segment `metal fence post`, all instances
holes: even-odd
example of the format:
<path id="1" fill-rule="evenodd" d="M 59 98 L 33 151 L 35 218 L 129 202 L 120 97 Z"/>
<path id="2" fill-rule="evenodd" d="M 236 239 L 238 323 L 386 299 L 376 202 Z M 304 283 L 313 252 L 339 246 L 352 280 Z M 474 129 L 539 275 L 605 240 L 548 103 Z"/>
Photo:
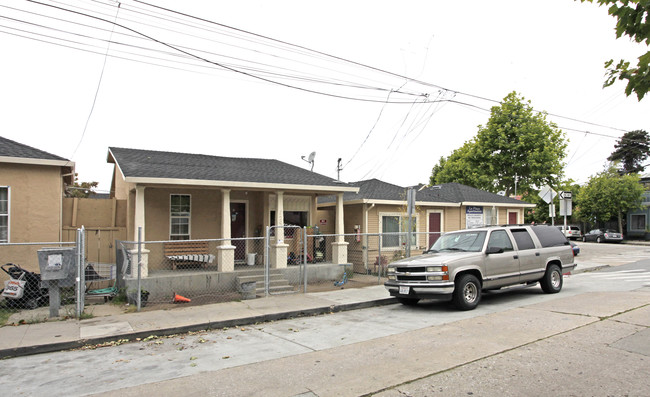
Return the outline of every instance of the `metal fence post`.
<path id="1" fill-rule="evenodd" d="M 140 311 L 141 307 L 141 272 L 142 250 L 142 246 L 141 235 L 142 229 L 141 225 L 138 229 L 138 239 L 137 262 L 137 267 L 138 265 L 137 272 L 137 295 L 136 299 L 137 303 L 137 311 Z"/>
<path id="2" fill-rule="evenodd" d="M 307 271 L 307 238 L 307 229 L 305 225 L 303 228 L 303 262 L 302 267 L 303 265 L 304 279 L 304 293 L 307 293 L 307 284 L 308 280 Z"/>
<path id="3" fill-rule="evenodd" d="M 77 248 L 76 257 L 76 267 L 79 275 L 76 278 L 76 317 L 80 318 L 83 313 L 85 304 L 85 262 L 84 258 L 85 248 L 85 229 L 82 225 L 81 229 L 77 229 L 76 244 Z"/>
<path id="4" fill-rule="evenodd" d="M 378 283 L 382 282 L 381 281 L 382 258 L 381 252 L 382 242 L 382 234 L 379 234 L 379 238 L 378 253 L 379 254 L 378 259 Z"/>
<path id="5" fill-rule="evenodd" d="M 270 281 L 269 280 L 270 276 L 269 271 L 270 239 L 270 233 L 271 227 L 267 225 L 266 229 L 264 249 L 265 253 L 264 258 L 264 284 L 265 296 L 268 297 L 269 295 L 269 285 Z"/>

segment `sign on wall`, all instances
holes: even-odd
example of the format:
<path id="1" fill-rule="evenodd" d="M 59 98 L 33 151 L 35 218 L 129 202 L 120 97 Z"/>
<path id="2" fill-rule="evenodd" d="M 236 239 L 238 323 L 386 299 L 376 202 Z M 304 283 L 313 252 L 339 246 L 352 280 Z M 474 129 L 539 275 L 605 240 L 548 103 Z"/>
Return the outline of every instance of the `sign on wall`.
<path id="1" fill-rule="evenodd" d="M 480 227 L 484 226 L 483 215 L 483 206 L 466 206 L 466 228 Z"/>

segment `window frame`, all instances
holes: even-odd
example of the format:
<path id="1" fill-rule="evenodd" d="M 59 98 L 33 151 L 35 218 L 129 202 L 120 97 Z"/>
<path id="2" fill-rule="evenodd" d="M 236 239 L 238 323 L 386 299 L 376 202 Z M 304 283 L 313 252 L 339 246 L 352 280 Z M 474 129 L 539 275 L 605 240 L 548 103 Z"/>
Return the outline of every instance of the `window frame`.
<path id="1" fill-rule="evenodd" d="M 0 238 L 0 243 L 9 243 L 11 240 L 11 190 L 10 186 L 0 186 L 0 190 L 1 189 L 6 191 L 6 213 L 0 212 L 0 218 L 6 219 L 6 239 Z"/>
<path id="2" fill-rule="evenodd" d="M 647 226 L 647 215 L 645 214 L 631 214 L 630 217 L 630 230 L 633 231 L 645 231 Z M 641 228 L 635 228 L 635 222 L 632 220 L 636 217 L 639 219 L 643 219 L 643 227 Z"/>
<path id="3" fill-rule="evenodd" d="M 173 193 L 175 194 L 170 194 L 169 209 L 169 240 L 191 240 L 191 218 L 192 198 L 191 194 Z M 186 215 L 175 215 L 172 206 L 174 205 L 172 201 L 175 196 L 181 197 L 186 196 L 189 200 L 188 205 L 189 207 Z M 187 234 L 183 233 L 174 233 L 174 220 L 179 220 L 187 220 Z M 180 203 L 181 207 L 184 203 Z M 180 213 L 185 212 L 183 211 L 179 211 Z"/>
<path id="4" fill-rule="evenodd" d="M 379 233 L 383 235 L 384 217 L 398 217 L 398 231 L 399 235 L 398 246 L 385 246 L 385 238 L 382 237 L 381 248 L 383 250 L 398 250 L 406 246 L 406 241 L 404 237 L 401 233 L 405 233 L 406 225 L 408 221 L 408 214 L 404 213 L 388 212 L 381 212 L 379 215 Z M 413 247 L 417 246 L 418 235 L 417 235 L 419 227 L 418 220 L 419 216 L 417 214 L 413 214 L 413 233 L 411 244 Z M 404 229 L 402 229 L 402 225 L 404 225 Z"/>

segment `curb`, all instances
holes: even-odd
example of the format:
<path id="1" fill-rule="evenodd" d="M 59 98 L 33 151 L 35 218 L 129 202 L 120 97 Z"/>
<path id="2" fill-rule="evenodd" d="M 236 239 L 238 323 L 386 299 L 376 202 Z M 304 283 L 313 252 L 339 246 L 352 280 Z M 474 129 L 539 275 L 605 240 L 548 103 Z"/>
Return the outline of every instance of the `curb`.
<path id="1" fill-rule="evenodd" d="M 253 316 L 236 319 L 218 321 L 152 330 L 133 332 L 72 341 L 29 346 L 5 349 L 0 349 L 0 359 L 12 358 L 51 352 L 76 349 L 89 345 L 94 345 L 126 339 L 131 342 L 138 338 L 143 339 L 152 335 L 163 336 L 206 330 L 213 330 L 288 319 L 293 318 L 339 312 L 396 304 L 397 300 L 391 297 L 368 301 L 353 303 L 324 306 L 303 310 L 298 310 Z"/>

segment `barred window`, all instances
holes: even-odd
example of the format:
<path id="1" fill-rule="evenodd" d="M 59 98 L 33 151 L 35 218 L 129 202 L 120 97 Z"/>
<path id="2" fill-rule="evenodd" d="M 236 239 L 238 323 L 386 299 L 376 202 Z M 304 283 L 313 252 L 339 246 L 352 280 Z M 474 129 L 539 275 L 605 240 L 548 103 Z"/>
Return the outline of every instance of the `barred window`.
<path id="1" fill-rule="evenodd" d="M 9 187 L 0 187 L 0 243 L 9 243 Z"/>
<path id="2" fill-rule="evenodd" d="M 631 215 L 630 224 L 630 230 L 641 230 L 645 231 L 646 227 L 646 215 L 644 214 L 638 214 L 636 215 Z"/>

